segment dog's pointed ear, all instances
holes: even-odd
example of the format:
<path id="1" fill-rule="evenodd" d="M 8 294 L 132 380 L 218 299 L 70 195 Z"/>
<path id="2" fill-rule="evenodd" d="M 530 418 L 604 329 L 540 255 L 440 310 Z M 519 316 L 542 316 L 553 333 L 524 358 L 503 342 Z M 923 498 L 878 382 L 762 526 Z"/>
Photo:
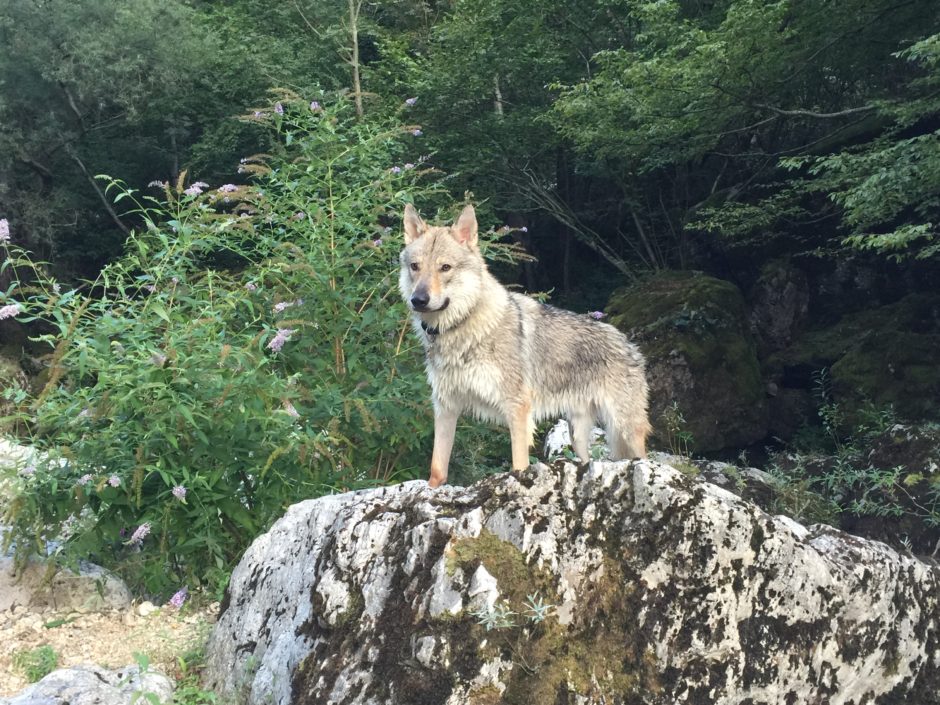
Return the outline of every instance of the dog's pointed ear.
<path id="1" fill-rule="evenodd" d="M 427 225 L 421 218 L 411 203 L 405 205 L 404 218 L 404 237 L 406 246 L 410 244 L 422 236 L 427 230 Z"/>
<path id="2" fill-rule="evenodd" d="M 455 239 L 461 244 L 467 244 L 472 247 L 477 245 L 478 237 L 478 227 L 474 209 L 472 205 L 467 205 L 461 213 L 452 230 Z"/>

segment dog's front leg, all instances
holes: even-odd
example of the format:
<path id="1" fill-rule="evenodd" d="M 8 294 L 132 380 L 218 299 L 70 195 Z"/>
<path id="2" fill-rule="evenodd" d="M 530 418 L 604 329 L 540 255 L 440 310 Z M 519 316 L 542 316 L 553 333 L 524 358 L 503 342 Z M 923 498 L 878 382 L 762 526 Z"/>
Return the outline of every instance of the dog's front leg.
<path id="1" fill-rule="evenodd" d="M 448 474 L 448 466 L 454 442 L 458 413 L 436 406 L 435 411 L 434 444 L 431 461 L 430 476 L 428 482 L 431 487 L 436 487 L 446 482 Z"/>
<path id="2" fill-rule="evenodd" d="M 534 423 L 531 411 L 531 403 L 525 402 L 516 406 L 510 413 L 509 424 L 511 440 L 512 466 L 513 470 L 523 470 L 529 467 L 529 449 L 532 445 L 534 432 Z"/>

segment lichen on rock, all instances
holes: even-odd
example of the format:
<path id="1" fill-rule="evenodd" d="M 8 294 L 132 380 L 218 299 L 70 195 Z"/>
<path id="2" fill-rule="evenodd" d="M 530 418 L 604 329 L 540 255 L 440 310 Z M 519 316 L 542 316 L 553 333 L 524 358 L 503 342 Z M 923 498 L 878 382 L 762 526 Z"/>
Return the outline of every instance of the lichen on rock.
<path id="1" fill-rule="evenodd" d="M 298 503 L 251 547 L 232 576 L 226 607 L 210 640 L 207 677 L 226 702 L 242 696 L 248 704 L 303 705 L 561 703 L 871 703 L 906 697 L 917 703 L 938 702 L 939 570 L 880 544 L 768 514 L 731 493 L 654 460 L 627 463 L 557 464 L 491 477 L 471 487 L 431 490 L 422 481 Z M 552 606 L 535 619 L 533 602 Z"/>

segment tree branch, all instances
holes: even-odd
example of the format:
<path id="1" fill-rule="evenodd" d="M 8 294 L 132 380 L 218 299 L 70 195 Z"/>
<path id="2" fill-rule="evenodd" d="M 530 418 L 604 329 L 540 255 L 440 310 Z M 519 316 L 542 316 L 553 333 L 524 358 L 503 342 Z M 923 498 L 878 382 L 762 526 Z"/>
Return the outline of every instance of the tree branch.
<path id="1" fill-rule="evenodd" d="M 100 188 L 92 175 L 89 173 L 84 164 L 75 152 L 69 147 L 67 152 L 71 159 L 76 163 L 99 197 L 108 213 L 114 222 L 125 235 L 130 235 L 130 230 L 120 219 L 118 215 L 108 200 L 106 195 Z"/>
<path id="2" fill-rule="evenodd" d="M 311 32 L 315 34 L 318 38 L 322 39 L 322 33 L 316 29 L 316 28 L 308 19 L 301 8 L 300 3 L 294 0 L 293 5 L 303 21 Z"/>
<path id="3" fill-rule="evenodd" d="M 865 112 L 869 112 L 875 110 L 878 106 L 872 105 L 862 106 L 829 113 L 824 113 L 803 109 L 786 110 L 762 103 L 757 103 L 755 107 L 766 109 L 776 114 L 786 116 L 798 116 L 809 117 L 817 119 L 833 119 Z"/>

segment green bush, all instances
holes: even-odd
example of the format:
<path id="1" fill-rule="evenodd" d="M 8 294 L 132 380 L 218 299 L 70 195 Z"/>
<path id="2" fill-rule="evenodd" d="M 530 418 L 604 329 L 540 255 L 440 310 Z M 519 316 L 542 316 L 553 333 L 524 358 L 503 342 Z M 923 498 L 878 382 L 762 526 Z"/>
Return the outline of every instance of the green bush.
<path id="1" fill-rule="evenodd" d="M 19 318 L 50 331 L 39 338 L 52 346 L 47 383 L 33 398 L 18 396 L 21 420 L 33 430 L 33 443 L 46 451 L 45 461 L 21 470 L 7 520 L 19 556 L 54 545 L 61 559 L 90 557 L 113 566 L 153 593 L 220 580 L 245 546 L 292 502 L 334 491 L 425 475 L 431 425 L 420 352 L 397 292 L 398 216 L 407 198 L 427 203 L 439 190 L 433 170 L 405 156 L 415 143 L 412 127 L 355 121 L 344 104 L 322 106 L 284 94 L 274 107 L 253 112 L 244 119 L 269 124 L 279 136 L 279 152 L 244 159 L 240 170 L 252 174 L 252 185 L 156 184 L 163 197 L 150 197 L 111 180 L 106 187 L 120 208 L 129 204 L 144 225 L 126 242 L 126 255 L 89 284 L 66 291 L 9 243 L 7 266 L 19 276 L 0 303 L 20 307 Z M 493 252 L 511 255 L 513 249 L 497 245 Z"/>
<path id="2" fill-rule="evenodd" d="M 15 651 L 12 656 L 12 662 L 15 668 L 21 671 L 30 683 L 35 683 L 56 669 L 58 665 L 59 656 L 51 645 L 46 644 L 30 649 L 23 649 Z"/>

